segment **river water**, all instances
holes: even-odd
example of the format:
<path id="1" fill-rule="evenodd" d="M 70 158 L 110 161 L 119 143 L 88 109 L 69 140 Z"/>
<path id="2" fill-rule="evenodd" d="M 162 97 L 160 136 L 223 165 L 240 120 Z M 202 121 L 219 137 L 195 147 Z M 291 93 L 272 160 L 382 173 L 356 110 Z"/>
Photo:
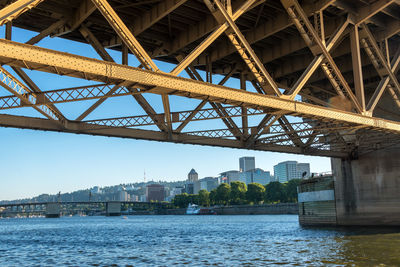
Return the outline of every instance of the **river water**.
<path id="1" fill-rule="evenodd" d="M 253 215 L 249 216 L 139 216 L 117 217 L 65 217 L 57 219 L 33 218 L 0 219 L 0 266 L 58 266 L 62 265 L 73 266 L 177 266 L 181 265 L 198 266 L 279 266 L 400 266 L 400 229 L 379 229 L 363 228 L 339 229 L 303 228 L 299 226 L 297 215 Z"/>

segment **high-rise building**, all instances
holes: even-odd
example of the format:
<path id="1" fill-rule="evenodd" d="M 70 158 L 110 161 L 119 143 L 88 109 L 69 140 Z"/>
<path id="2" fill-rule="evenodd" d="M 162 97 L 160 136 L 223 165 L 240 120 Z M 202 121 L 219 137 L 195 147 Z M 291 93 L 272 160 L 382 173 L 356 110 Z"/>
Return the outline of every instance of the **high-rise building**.
<path id="1" fill-rule="evenodd" d="M 304 177 L 308 177 L 310 174 L 310 164 L 308 163 L 299 163 L 296 161 L 287 161 L 279 163 L 278 164 L 274 166 L 274 172 L 275 180 L 281 182 L 281 183 L 286 182 L 293 179 L 300 179 Z"/>
<path id="2" fill-rule="evenodd" d="M 223 183 L 228 183 L 228 184 L 234 181 L 240 181 L 240 172 L 236 170 L 230 170 L 232 171 L 227 171 L 220 173 L 220 182 Z"/>
<path id="3" fill-rule="evenodd" d="M 271 182 L 271 176 L 269 171 L 265 171 L 259 168 L 257 168 L 255 169 L 244 172 L 241 172 L 240 175 L 240 181 L 241 181 L 247 184 L 247 185 L 251 183 L 258 183 L 264 185 L 265 185 Z"/>
<path id="4" fill-rule="evenodd" d="M 148 202 L 153 201 L 160 201 L 158 202 L 164 201 L 165 197 L 165 190 L 163 185 L 155 184 L 151 184 L 146 186 L 146 198 Z"/>
<path id="5" fill-rule="evenodd" d="M 255 169 L 255 157 L 242 157 L 240 158 L 239 159 L 239 170 L 240 172 L 244 172 Z"/>
<path id="6" fill-rule="evenodd" d="M 198 180 L 198 173 L 192 168 L 188 175 L 188 181 L 190 182 L 194 182 Z"/>
<path id="7" fill-rule="evenodd" d="M 219 183 L 218 178 L 212 177 L 206 177 L 204 178 L 199 180 L 200 184 L 200 190 L 207 190 L 209 192 L 214 189 L 218 187 Z"/>

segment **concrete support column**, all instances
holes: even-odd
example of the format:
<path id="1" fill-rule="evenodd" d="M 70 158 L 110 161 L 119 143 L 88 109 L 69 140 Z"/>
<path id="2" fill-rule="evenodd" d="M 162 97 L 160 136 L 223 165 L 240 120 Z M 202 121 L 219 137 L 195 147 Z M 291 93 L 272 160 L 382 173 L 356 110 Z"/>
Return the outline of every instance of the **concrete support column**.
<path id="1" fill-rule="evenodd" d="M 338 225 L 400 225 L 400 146 L 395 146 L 359 156 L 357 159 L 332 159 L 332 167 L 335 183 L 335 193 L 337 220 Z"/>
<path id="2" fill-rule="evenodd" d="M 60 204 L 58 203 L 52 202 L 54 203 L 47 203 L 46 206 L 46 218 L 59 218 L 60 216 Z"/>
<path id="3" fill-rule="evenodd" d="M 117 201 L 113 201 L 111 202 L 107 202 L 106 205 L 106 216 L 120 216 L 121 214 L 121 202 Z"/>

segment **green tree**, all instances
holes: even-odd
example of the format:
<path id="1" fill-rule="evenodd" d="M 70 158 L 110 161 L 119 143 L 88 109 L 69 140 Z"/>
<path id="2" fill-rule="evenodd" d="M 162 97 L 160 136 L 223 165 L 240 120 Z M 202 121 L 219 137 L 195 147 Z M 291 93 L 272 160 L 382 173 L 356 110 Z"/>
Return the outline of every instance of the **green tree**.
<path id="1" fill-rule="evenodd" d="M 300 185 L 301 179 L 294 179 L 287 182 L 284 187 L 285 191 L 285 195 L 287 203 L 288 202 L 292 202 L 296 203 L 298 200 L 297 187 Z"/>
<path id="2" fill-rule="evenodd" d="M 201 191 L 200 189 L 198 196 L 199 194 L 199 205 L 204 206 L 209 206 L 210 204 L 210 193 L 206 190 L 202 189 Z"/>
<path id="3" fill-rule="evenodd" d="M 231 188 L 229 184 L 223 183 L 217 187 L 216 194 L 216 199 L 219 204 L 227 204 L 229 203 Z"/>
<path id="4" fill-rule="evenodd" d="M 186 208 L 191 201 L 191 200 L 188 194 L 186 193 L 182 193 L 184 194 L 179 194 L 175 196 L 173 200 L 173 204 L 177 207 L 182 208 Z"/>
<path id="5" fill-rule="evenodd" d="M 264 199 L 265 188 L 260 184 L 258 183 L 250 183 L 247 190 L 246 197 L 249 202 L 257 203 L 257 204 Z"/>
<path id="6" fill-rule="evenodd" d="M 235 182 L 231 182 L 230 187 L 231 185 L 230 202 L 232 204 L 242 204 L 246 201 L 246 197 L 247 187 L 245 183 L 238 181 L 233 181 Z"/>
<path id="7" fill-rule="evenodd" d="M 215 205 L 217 204 L 217 200 L 216 195 L 217 197 L 217 191 L 216 189 L 212 189 L 209 195 L 210 203 L 210 205 Z"/>
<path id="8" fill-rule="evenodd" d="M 270 203 L 275 202 L 285 202 L 286 198 L 285 190 L 284 185 L 279 182 L 275 181 L 277 182 L 272 182 L 266 185 L 265 188 L 265 201 Z"/>

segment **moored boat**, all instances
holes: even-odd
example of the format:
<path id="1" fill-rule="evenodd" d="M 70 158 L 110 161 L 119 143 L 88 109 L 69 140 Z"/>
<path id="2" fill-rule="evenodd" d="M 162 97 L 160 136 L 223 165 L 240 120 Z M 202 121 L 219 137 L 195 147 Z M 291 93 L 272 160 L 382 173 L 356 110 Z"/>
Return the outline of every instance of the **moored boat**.
<path id="1" fill-rule="evenodd" d="M 189 203 L 188 208 L 187 207 L 186 214 L 189 215 L 216 215 L 216 212 L 212 209 L 203 207 L 199 207 L 198 205 Z"/>

